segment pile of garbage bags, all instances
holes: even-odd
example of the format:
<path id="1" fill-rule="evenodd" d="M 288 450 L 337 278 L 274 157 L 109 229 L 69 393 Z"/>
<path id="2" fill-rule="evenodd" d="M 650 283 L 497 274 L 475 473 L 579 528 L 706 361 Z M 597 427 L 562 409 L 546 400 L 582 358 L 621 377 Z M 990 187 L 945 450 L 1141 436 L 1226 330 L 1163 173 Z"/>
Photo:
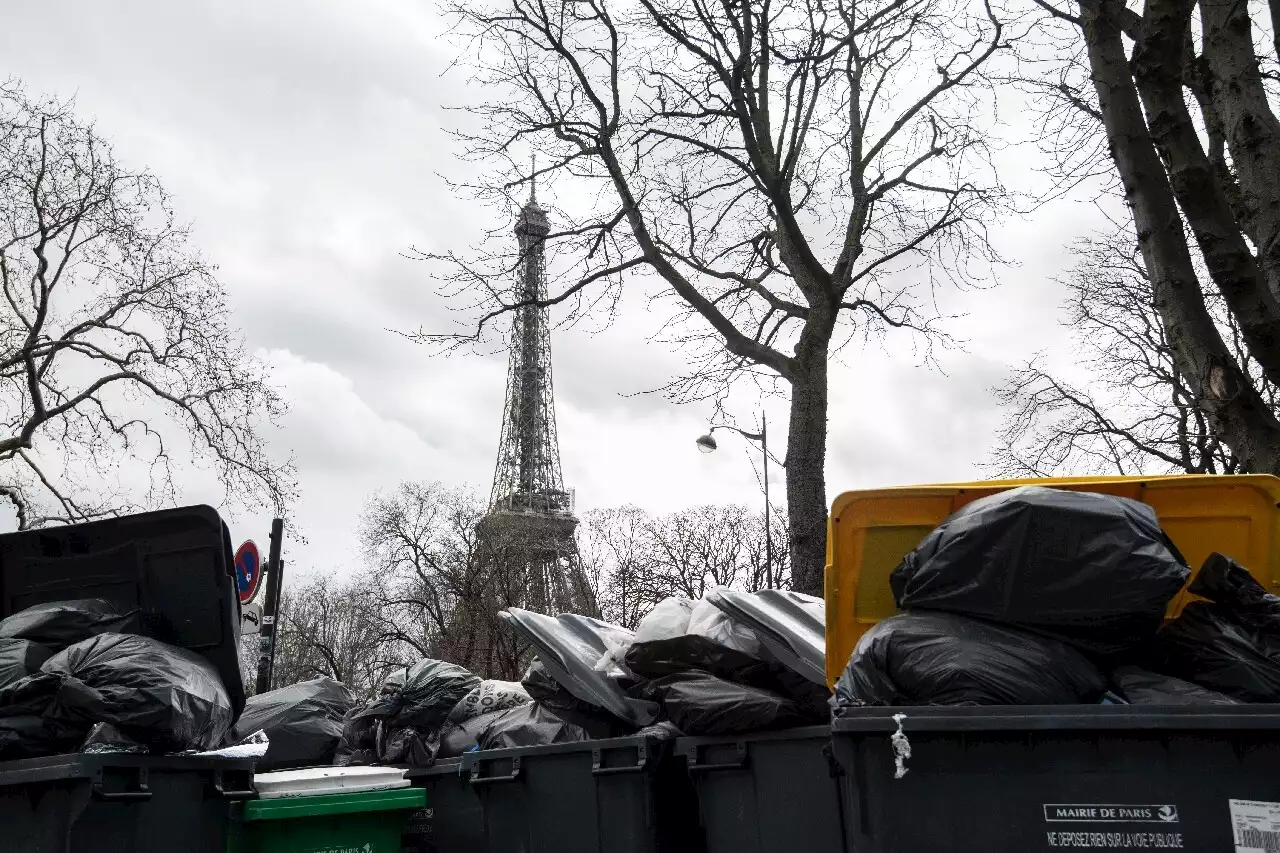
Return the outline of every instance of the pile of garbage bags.
<path id="1" fill-rule="evenodd" d="M 1050 705 L 1113 702 L 1171 705 L 1280 701 L 1280 599 L 1265 592 L 1244 567 L 1219 553 L 1209 557 L 1188 590 L 1208 600 L 1191 603 L 1171 623 L 1162 622 L 1169 604 L 1184 587 L 1192 572 L 1147 505 L 1120 497 L 1028 485 L 971 502 L 944 521 L 894 569 L 889 582 L 900 613 L 877 623 L 862 636 L 830 700 L 835 713 L 861 706 L 958 705 Z"/>
<path id="2" fill-rule="evenodd" d="M 137 611 L 125 611 L 102 599 L 82 599 L 37 605 L 0 620 L 0 760 L 56 754 L 106 742 L 133 751 L 177 752 L 221 747 L 236 721 L 236 710 L 215 666 L 199 654 L 135 633 L 141 628 Z"/>
<path id="3" fill-rule="evenodd" d="M 593 740 L 643 733 L 657 737 L 755 732 L 825 722 L 829 715 L 824 662 L 825 625 L 822 599 L 781 590 L 748 593 L 720 589 L 697 601 L 675 596 L 660 602 L 634 631 L 575 613 L 553 617 L 512 607 L 500 614 L 503 623 L 536 652 L 520 683 L 482 680 L 454 664 L 427 659 L 388 678 L 377 698 L 346 713 L 334 763 L 427 765 L 471 751 Z"/>

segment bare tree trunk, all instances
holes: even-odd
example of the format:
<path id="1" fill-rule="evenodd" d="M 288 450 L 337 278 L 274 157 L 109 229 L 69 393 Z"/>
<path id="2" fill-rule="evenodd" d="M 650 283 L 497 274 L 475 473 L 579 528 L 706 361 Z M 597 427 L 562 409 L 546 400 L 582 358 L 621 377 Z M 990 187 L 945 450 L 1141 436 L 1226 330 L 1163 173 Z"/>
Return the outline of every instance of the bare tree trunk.
<path id="1" fill-rule="evenodd" d="M 1109 145 L 1131 209 L 1143 258 L 1152 284 L 1156 305 L 1180 370 L 1189 378 L 1201 407 L 1209 414 L 1216 428 L 1249 471 L 1280 472 L 1280 424 L 1244 375 L 1223 341 L 1205 305 L 1172 192 L 1146 126 L 1125 53 L 1118 18 L 1124 7 L 1118 0 L 1086 0 L 1080 4 L 1080 19 Z"/>
<path id="2" fill-rule="evenodd" d="M 786 484 L 793 584 L 795 591 L 823 596 L 826 556 L 826 533 L 827 501 L 825 483 L 828 395 L 828 353 L 831 324 L 814 323 L 809 327 L 796 348 L 795 371 L 791 381 L 791 400 L 786 465 L 788 474 Z"/>
<path id="3" fill-rule="evenodd" d="M 1254 47 L 1248 5 L 1240 0 L 1204 0 L 1200 4 L 1204 34 L 1204 64 L 1210 96 L 1220 111 L 1233 164 L 1240 174 L 1240 183 L 1256 234 L 1258 256 L 1272 292 L 1280 295 L 1280 122 L 1271 110 L 1264 90 Z"/>
<path id="4" fill-rule="evenodd" d="M 1135 44 L 1132 69 L 1146 113 L 1151 138 L 1166 163 L 1172 190 L 1195 236 L 1213 280 L 1238 323 L 1248 350 L 1272 383 L 1280 383 L 1280 306 L 1243 236 L 1227 196 L 1197 134 L 1183 92 L 1183 62 L 1190 19 L 1196 0 L 1147 0 L 1141 36 Z"/>

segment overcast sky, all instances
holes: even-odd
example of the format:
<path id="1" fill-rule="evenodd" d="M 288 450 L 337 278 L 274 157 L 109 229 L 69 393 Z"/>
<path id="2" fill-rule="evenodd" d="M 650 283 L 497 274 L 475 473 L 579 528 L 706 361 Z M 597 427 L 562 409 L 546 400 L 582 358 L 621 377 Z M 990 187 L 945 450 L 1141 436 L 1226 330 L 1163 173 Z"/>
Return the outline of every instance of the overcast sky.
<path id="1" fill-rule="evenodd" d="M 491 222 L 467 200 L 453 197 L 436 173 L 456 168 L 444 129 L 457 119 L 442 106 L 459 102 L 459 81 L 439 77 L 452 53 L 431 0 L 305 3 L 300 0 L 140 0 L 109 4 L 46 0 L 7 4 L 0 34 L 0 76 L 19 76 L 31 92 L 72 97 L 127 163 L 147 166 L 161 178 L 204 252 L 219 265 L 242 333 L 270 360 L 292 410 L 273 442 L 274 453 L 296 458 L 302 493 L 295 520 L 310 542 L 289 552 L 293 566 L 310 571 L 349 568 L 359 560 L 354 533 L 361 503 L 371 492 L 411 478 L 473 485 L 487 494 L 499 432 L 506 367 L 503 357 L 435 357 L 386 329 L 448 329 L 453 321 L 425 267 L 400 256 L 409 245 L 438 250 L 471 245 Z M 1062 293 L 1052 278 L 1067 260 L 1066 244 L 1100 223 L 1087 203 L 1064 201 L 995 232 L 999 247 L 1020 265 L 1004 274 L 1002 287 L 949 298 L 946 308 L 969 315 L 949 327 L 967 346 L 942 358 L 944 371 L 920 365 L 905 346 L 851 348 L 832 373 L 828 491 L 978 477 L 1001 415 L 989 391 L 1013 364 L 1041 349 L 1065 353 L 1066 339 L 1058 321 Z M 660 512 L 704 502 L 761 501 L 743 445 L 727 438 L 714 456 L 698 455 L 692 440 L 705 430 L 709 407 L 674 406 L 657 396 L 626 396 L 663 384 L 681 368 L 682 356 L 648 340 L 659 324 L 637 301 L 604 332 L 569 329 L 553 335 L 557 409 L 565 478 L 583 510 L 629 502 Z M 265 541 L 268 518 L 234 517 L 234 536 Z M 767 403 L 781 454 L 786 405 Z M 735 399 L 734 415 L 749 426 L 755 400 Z M 194 486 L 190 498 L 217 500 Z"/>

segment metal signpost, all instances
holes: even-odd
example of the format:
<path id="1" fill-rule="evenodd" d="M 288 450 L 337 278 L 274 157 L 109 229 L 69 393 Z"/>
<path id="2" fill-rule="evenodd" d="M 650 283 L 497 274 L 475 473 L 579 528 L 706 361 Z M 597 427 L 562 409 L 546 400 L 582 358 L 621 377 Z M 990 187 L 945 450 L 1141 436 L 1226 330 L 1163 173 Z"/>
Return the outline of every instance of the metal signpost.
<path id="1" fill-rule="evenodd" d="M 274 661 L 275 631 L 283 569 L 281 554 L 283 531 L 283 520 L 278 518 L 273 520 L 271 529 L 269 559 L 267 566 L 266 594 L 260 628 L 260 653 L 255 692 L 260 694 L 270 691 Z"/>

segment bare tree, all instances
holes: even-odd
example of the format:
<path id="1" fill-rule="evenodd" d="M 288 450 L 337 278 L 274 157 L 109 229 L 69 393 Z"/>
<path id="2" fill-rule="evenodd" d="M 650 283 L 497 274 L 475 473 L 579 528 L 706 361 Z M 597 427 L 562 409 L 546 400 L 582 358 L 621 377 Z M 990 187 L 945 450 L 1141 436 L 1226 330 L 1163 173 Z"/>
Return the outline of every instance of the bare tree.
<path id="1" fill-rule="evenodd" d="M 1145 0 L 1140 13 L 1119 0 L 1080 0 L 1072 5 L 1035 0 L 1048 14 L 1045 45 L 1059 48 L 1059 72 L 1068 69 L 1077 109 L 1063 113 L 1067 121 L 1102 134 L 1130 210 L 1145 273 L 1172 363 L 1213 436 L 1224 444 L 1239 471 L 1280 473 L 1280 422 L 1267 390 L 1280 379 L 1280 136 L 1280 124 L 1269 101 L 1262 65 L 1276 62 L 1272 45 L 1257 46 L 1254 30 L 1275 30 L 1276 21 L 1254 22 L 1262 7 L 1215 0 Z M 1196 269 L 1200 259 L 1205 278 L 1239 335 L 1240 347 L 1225 334 Z M 1094 96 L 1082 96 L 1080 69 L 1087 69 Z"/>
<path id="2" fill-rule="evenodd" d="M 670 335 L 693 350 L 694 370 L 667 389 L 678 400 L 720 398 L 735 381 L 746 379 L 790 390 L 786 469 L 791 555 L 798 590 L 821 592 L 825 552 L 828 362 L 850 337 L 907 328 L 931 343 L 943 337 L 931 299 L 933 285 L 969 281 L 970 263 L 998 261 L 983 229 L 990 214 L 1009 209 L 978 127 L 992 97 L 986 67 L 1007 45 L 1005 28 L 989 3 L 954 0 L 666 2 L 488 0 L 451 7 L 467 42 L 467 59 L 490 100 L 466 108 L 483 126 L 460 134 L 469 155 L 494 169 L 472 189 L 481 200 L 509 205 L 535 179 L 564 188 L 545 247 L 557 285 L 541 304 L 573 306 L 573 316 L 609 314 L 627 281 L 642 291 L 653 288 L 671 312 Z M 450 343 L 480 338 L 496 318 L 523 305 L 510 288 L 520 261 L 506 236 L 495 233 L 472 253 L 421 256 L 442 263 L 448 293 L 470 299 L 479 323 L 462 336 L 419 335 L 424 340 Z M 544 158 L 535 170 L 523 165 L 530 148 Z"/>
<path id="3" fill-rule="evenodd" d="M 1016 372 L 996 394 L 1009 411 L 989 467 L 999 475 L 1041 477 L 1065 474 L 1232 473 L 1240 471 L 1240 461 L 1211 426 L 1206 413 L 1198 406 L 1192 383 L 1181 371 L 1156 307 L 1154 292 L 1132 231 L 1125 228 L 1083 241 L 1076 248 L 1079 263 L 1065 282 L 1070 293 L 1065 324 L 1073 329 L 1078 362 L 1091 378 L 1086 386 L 1072 383 L 1041 367 L 1036 359 Z M 1218 293 L 1209 287 L 1204 293 L 1206 306 L 1236 358 L 1274 412 L 1277 407 L 1276 391 L 1250 356 L 1237 323 Z"/>
<path id="4" fill-rule="evenodd" d="M 368 501 L 361 521 L 361 538 L 366 551 L 372 556 L 374 613 L 386 636 L 400 643 L 418 657 L 432 657 L 453 661 L 489 678 L 517 678 L 527 661 L 527 650 L 511 633 L 500 626 L 496 614 L 507 607 L 523 605 L 527 597 L 526 581 L 518 572 L 506 571 L 502 542 L 476 536 L 476 527 L 486 509 L 479 495 L 467 489 L 449 489 L 438 483 L 404 483 L 391 492 L 376 495 Z M 519 550 L 513 542 L 511 554 Z"/>
<path id="5" fill-rule="evenodd" d="M 767 574 L 764 516 L 741 505 L 714 506 L 705 505 L 656 517 L 635 507 L 594 511 L 585 517 L 583 536 L 584 563 L 593 567 L 599 580 L 596 594 L 605 619 L 633 629 L 655 604 L 673 594 L 697 600 L 717 586 L 755 592 L 766 587 Z M 786 559 L 775 556 L 774 576 L 779 586 L 789 587 L 790 572 Z M 773 536 L 780 542 L 786 535 L 785 520 L 776 518 Z"/>
<path id="6" fill-rule="evenodd" d="M 265 366 L 246 352 L 231 328 L 223 289 L 210 265 L 191 247 L 187 228 L 178 222 L 156 177 L 124 166 L 92 126 L 76 119 L 69 104 L 29 100 L 13 82 L 0 85 L 0 384 L 0 491 L 16 508 L 20 527 L 79 520 L 136 508 L 137 498 L 85 488 L 127 460 L 149 472 L 149 490 L 139 502 L 152 505 L 173 498 L 173 467 L 191 457 L 213 463 L 227 491 L 282 511 L 294 494 L 293 467 L 270 460 L 259 432 L 260 423 L 282 415 L 285 406 L 269 383 Z M 170 447 L 175 431 L 185 436 L 187 448 Z"/>
<path id="7" fill-rule="evenodd" d="M 358 695 L 373 697 L 390 671 L 415 661 L 384 629 L 380 620 L 370 613 L 369 579 L 357 579 L 342 583 L 327 574 L 293 585 L 282 598 L 273 679 L 274 686 L 284 686 L 325 675 L 341 682 Z M 253 664 L 256 671 L 256 647 Z"/>

